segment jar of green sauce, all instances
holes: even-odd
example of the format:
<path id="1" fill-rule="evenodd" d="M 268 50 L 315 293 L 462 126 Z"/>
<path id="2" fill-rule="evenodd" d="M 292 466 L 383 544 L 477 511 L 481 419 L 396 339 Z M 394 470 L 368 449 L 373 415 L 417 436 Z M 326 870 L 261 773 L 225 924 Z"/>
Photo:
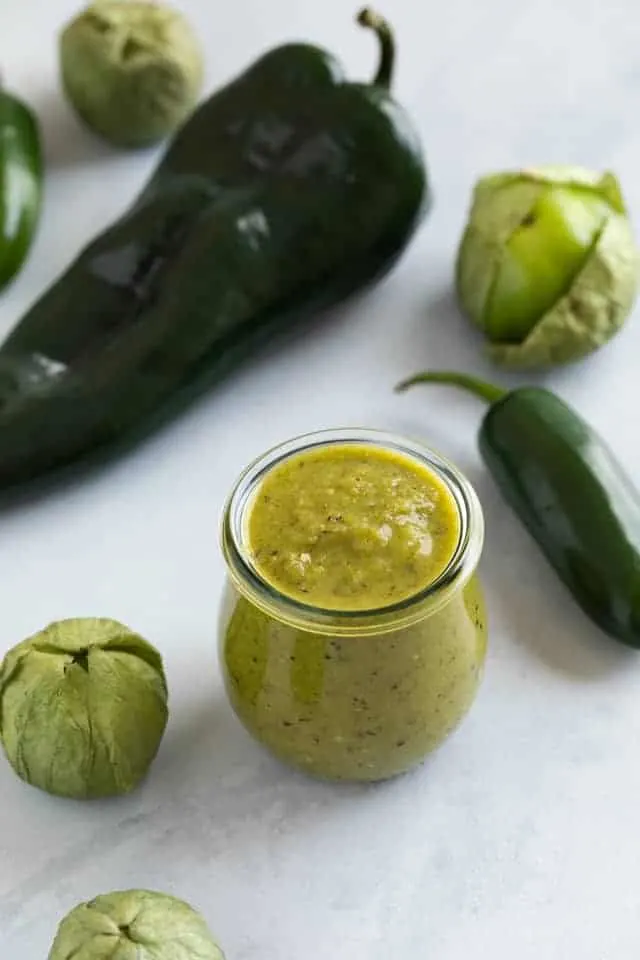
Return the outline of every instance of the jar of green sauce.
<path id="1" fill-rule="evenodd" d="M 227 694 L 238 717 L 250 733 L 280 759 L 321 778 L 370 781 L 392 777 L 418 764 L 455 729 L 474 701 L 487 651 L 485 607 L 476 575 L 484 534 L 482 510 L 473 488 L 455 466 L 431 450 L 405 438 L 372 430 L 334 430 L 298 437 L 266 453 L 242 472 L 226 504 L 222 526 L 222 543 L 228 574 L 220 627 L 220 655 Z"/>

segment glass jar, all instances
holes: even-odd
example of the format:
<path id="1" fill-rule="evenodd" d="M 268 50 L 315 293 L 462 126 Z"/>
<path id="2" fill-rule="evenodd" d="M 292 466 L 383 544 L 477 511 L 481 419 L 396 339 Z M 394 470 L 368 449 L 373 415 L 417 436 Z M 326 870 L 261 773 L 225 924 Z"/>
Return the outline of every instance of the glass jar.
<path id="1" fill-rule="evenodd" d="M 480 682 L 486 649 L 486 616 L 481 590 L 475 574 L 482 548 L 484 531 L 481 507 L 472 486 L 455 467 L 435 452 L 405 438 L 373 430 L 331 430 L 299 437 L 267 452 L 242 473 L 226 505 L 222 525 L 222 544 L 228 575 L 220 621 L 220 655 L 226 690 L 234 711 L 249 732 L 278 758 L 321 778 L 371 781 L 390 778 L 418 764 L 449 735 L 470 708 Z M 401 603 L 369 611 L 334 611 L 306 605 L 277 592 L 253 567 L 247 541 L 247 519 L 253 495 L 267 473 L 286 458 L 318 445 L 343 444 L 377 445 L 413 458 L 443 481 L 457 504 L 460 522 L 458 542 L 447 568 L 429 587 Z"/>

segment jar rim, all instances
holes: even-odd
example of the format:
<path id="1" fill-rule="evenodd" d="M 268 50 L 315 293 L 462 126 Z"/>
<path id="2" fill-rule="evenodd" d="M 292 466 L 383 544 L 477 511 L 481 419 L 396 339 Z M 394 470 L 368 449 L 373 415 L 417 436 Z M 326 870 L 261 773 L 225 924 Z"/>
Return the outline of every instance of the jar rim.
<path id="1" fill-rule="evenodd" d="M 424 444 L 396 433 L 370 428 L 338 428 L 317 431 L 296 436 L 269 449 L 251 462 L 238 477 L 224 507 L 221 531 L 221 544 L 229 575 L 237 589 L 250 601 L 276 620 L 313 632 L 340 635 L 379 634 L 418 622 L 442 607 L 454 593 L 464 585 L 477 568 L 484 540 L 484 522 L 482 509 L 475 490 L 464 474 L 448 459 Z M 254 494 L 265 475 L 284 461 L 305 451 L 323 446 L 367 445 L 403 454 L 436 474 L 452 495 L 458 512 L 459 524 L 458 542 L 446 567 L 430 584 L 408 597 L 389 605 L 361 610 L 346 610 L 323 608 L 297 600 L 280 591 L 261 576 L 251 560 L 244 536 L 246 515 Z"/>

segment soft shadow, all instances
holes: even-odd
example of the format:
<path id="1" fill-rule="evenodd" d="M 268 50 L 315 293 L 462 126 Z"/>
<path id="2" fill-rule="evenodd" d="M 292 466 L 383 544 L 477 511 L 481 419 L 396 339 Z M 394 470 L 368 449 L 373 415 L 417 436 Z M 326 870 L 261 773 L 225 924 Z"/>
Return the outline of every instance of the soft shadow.
<path id="1" fill-rule="evenodd" d="M 425 300 L 423 306 L 423 323 L 427 323 L 430 348 L 436 353 L 437 357 L 450 355 L 455 352 L 457 363 L 465 360 L 470 364 L 474 364 L 483 356 L 484 340 L 480 332 L 463 314 L 458 304 L 452 283 L 434 289 Z"/>
<path id="2" fill-rule="evenodd" d="M 216 697 L 205 700 L 180 720 L 156 765 L 153 786 L 154 795 L 160 798 L 159 814 L 170 806 L 184 808 L 183 829 L 190 834 L 188 809 L 192 810 L 193 832 L 203 830 L 203 818 L 217 824 L 224 824 L 225 837 L 233 842 L 235 848 L 254 845 L 270 828 L 270 821 L 286 824 L 286 833 L 295 833 L 309 830 L 309 812 L 313 809 L 322 811 L 322 821 L 341 815 L 355 803 L 377 805 L 390 795 L 403 794 L 405 782 L 425 775 L 425 769 L 437 759 L 435 754 L 423 764 L 400 776 L 373 783 L 337 782 L 314 777 L 276 759 L 244 730 L 222 692 Z"/>
<path id="3" fill-rule="evenodd" d="M 420 369 L 438 369 L 451 368 L 463 370 L 485 365 L 484 342 L 481 334 L 460 311 L 452 284 L 447 284 L 436 288 L 426 296 L 419 296 L 411 303 L 406 305 L 407 315 L 404 320 L 405 330 L 405 345 L 410 351 L 415 370 L 407 369 L 406 376 Z"/>
<path id="4" fill-rule="evenodd" d="M 454 287 L 452 282 L 437 287 L 426 297 L 420 296 L 405 305 L 403 339 L 396 353 L 409 357 L 409 362 L 405 361 L 404 377 L 423 370 L 454 370 L 462 372 L 471 372 L 478 377 L 494 382 L 508 389 L 513 389 L 527 383 L 546 385 L 558 376 L 558 367 L 551 370 L 513 371 L 492 362 L 487 351 L 487 341 L 482 332 L 462 311 L 457 300 Z M 419 278 L 415 278 L 414 288 L 420 290 Z"/>
<path id="5" fill-rule="evenodd" d="M 507 641 L 523 647 L 553 670 L 585 682 L 598 682 L 621 670 L 638 669 L 640 665 L 640 654 L 605 634 L 585 615 L 530 536 L 490 482 L 482 485 L 482 497 L 486 520 L 487 534 L 481 568 L 482 578 L 490 599 L 489 618 L 494 614 Z"/>
<path id="6" fill-rule="evenodd" d="M 48 170 L 64 169 L 102 164 L 116 158 L 122 158 L 123 152 L 105 142 L 96 135 L 80 120 L 67 100 L 60 86 L 56 85 L 42 90 L 32 98 L 31 104 L 39 119 L 43 138 L 46 166 Z M 136 151 L 136 155 L 152 154 L 154 150 Z"/>
<path id="7" fill-rule="evenodd" d="M 291 790 L 307 792 L 311 789 L 338 796 L 358 796 L 374 789 L 376 785 L 360 784 L 339 784 L 314 778 L 279 761 L 249 735 L 237 718 L 223 693 L 206 697 L 187 714 L 183 710 L 180 722 L 174 722 L 171 736 L 167 738 L 154 769 L 154 792 L 165 792 L 166 801 L 175 800 L 182 791 L 182 784 L 199 782 L 198 790 L 211 795 L 212 799 L 221 788 L 228 795 L 229 789 L 242 788 L 242 792 L 252 796 L 269 788 L 286 789 L 287 783 Z"/>

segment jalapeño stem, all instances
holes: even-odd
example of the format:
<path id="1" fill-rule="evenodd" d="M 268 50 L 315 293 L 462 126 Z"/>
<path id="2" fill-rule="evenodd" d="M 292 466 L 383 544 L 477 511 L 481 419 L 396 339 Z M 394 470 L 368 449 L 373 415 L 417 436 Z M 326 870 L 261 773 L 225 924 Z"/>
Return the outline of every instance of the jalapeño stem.
<path id="1" fill-rule="evenodd" d="M 507 390 L 470 375 L 460 373 L 444 371 L 427 371 L 415 375 L 403 381 L 396 386 L 395 391 L 402 392 L 418 383 L 440 383 L 455 386 L 463 389 L 490 404 L 496 403 L 507 395 Z"/>

